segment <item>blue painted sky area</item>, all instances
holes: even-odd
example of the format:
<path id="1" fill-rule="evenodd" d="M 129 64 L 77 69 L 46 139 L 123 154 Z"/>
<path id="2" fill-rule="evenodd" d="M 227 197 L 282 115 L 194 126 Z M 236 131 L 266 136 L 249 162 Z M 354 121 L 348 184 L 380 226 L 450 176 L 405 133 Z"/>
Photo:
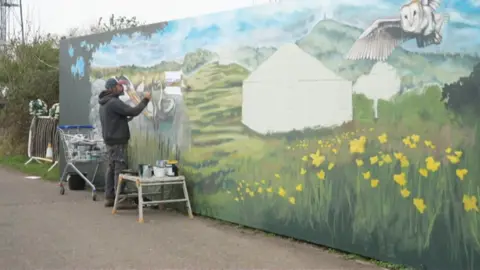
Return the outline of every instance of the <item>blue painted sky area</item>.
<path id="1" fill-rule="evenodd" d="M 271 5 L 266 5 L 169 22 L 167 27 L 148 38 L 138 34 L 131 38 L 123 35 L 114 37 L 111 43 L 100 47 L 93 55 L 92 66 L 104 67 L 126 65 L 151 66 L 163 61 L 181 61 L 186 53 L 202 48 L 208 49 L 219 53 L 228 51 L 240 46 L 278 46 L 286 42 L 294 42 L 300 38 L 325 16 L 336 21 L 363 29 L 376 19 L 399 16 L 399 8 L 407 2 L 403 0 L 362 0 L 325 0 L 323 1 L 302 1 Z M 443 0 L 437 12 L 446 13 L 450 16 L 450 21 L 444 28 L 444 39 L 441 45 L 430 47 L 423 51 L 436 52 L 458 52 L 469 53 L 480 52 L 480 0 Z M 420 51 L 413 43 L 407 43 L 404 48 Z"/>
<path id="2" fill-rule="evenodd" d="M 81 56 L 77 58 L 75 64 L 72 64 L 71 67 L 71 72 L 73 76 L 78 77 L 84 77 L 85 73 L 85 62 L 83 57 Z"/>

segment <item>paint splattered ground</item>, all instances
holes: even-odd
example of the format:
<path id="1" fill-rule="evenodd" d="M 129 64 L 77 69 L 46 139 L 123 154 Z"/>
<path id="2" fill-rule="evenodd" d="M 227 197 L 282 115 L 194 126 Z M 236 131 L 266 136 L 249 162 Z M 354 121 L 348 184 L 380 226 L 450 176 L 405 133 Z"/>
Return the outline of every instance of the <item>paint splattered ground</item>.
<path id="1" fill-rule="evenodd" d="M 380 268 L 371 265 L 347 260 L 342 257 L 311 246 L 261 234 L 246 232 L 218 222 L 197 218 L 190 220 L 182 215 L 166 211 L 152 210 L 146 211 L 146 224 L 139 224 L 135 222 L 136 211 L 124 211 L 118 215 L 112 216 L 109 209 L 105 209 L 101 202 L 92 202 L 88 192 L 69 192 L 64 196 L 58 195 L 58 188 L 53 184 L 39 180 L 25 179 L 23 174 L 0 168 L 0 216 L 0 264 L 6 269 L 178 269 L 327 269 L 352 269 L 363 270 Z"/>

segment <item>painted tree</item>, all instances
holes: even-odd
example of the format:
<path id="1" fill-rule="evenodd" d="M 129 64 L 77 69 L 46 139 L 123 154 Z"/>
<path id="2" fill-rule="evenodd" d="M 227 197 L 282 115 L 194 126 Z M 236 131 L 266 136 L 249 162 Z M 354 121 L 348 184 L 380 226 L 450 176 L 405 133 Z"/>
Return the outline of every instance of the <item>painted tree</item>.
<path id="1" fill-rule="evenodd" d="M 447 84 L 443 87 L 442 96 L 442 101 L 444 101 L 448 109 L 449 109 L 461 115 L 466 116 L 470 116 L 474 119 L 478 119 L 480 115 L 480 63 L 478 63 L 473 69 L 470 75 L 466 77 L 461 78 L 455 82 Z"/>
<path id="2" fill-rule="evenodd" d="M 388 100 L 395 96 L 400 91 L 401 81 L 396 71 L 393 67 L 386 63 L 382 62 L 377 62 L 373 67 L 369 74 L 360 76 L 353 87 L 353 92 L 360 94 L 364 94 L 368 98 L 373 100 L 373 104 L 374 118 L 377 119 L 379 118 L 378 107 L 378 100 Z"/>

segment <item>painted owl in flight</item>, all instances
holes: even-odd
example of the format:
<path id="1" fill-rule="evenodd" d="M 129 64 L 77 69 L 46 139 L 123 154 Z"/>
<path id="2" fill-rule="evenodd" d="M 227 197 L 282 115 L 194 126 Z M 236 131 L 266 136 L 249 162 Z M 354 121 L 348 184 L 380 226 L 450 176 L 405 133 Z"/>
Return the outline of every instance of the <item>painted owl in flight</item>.
<path id="1" fill-rule="evenodd" d="M 442 0 L 413 0 L 400 8 L 400 16 L 392 18 L 377 19 L 371 26 L 367 28 L 355 42 L 346 56 L 347 59 L 354 60 L 365 59 L 381 61 L 385 61 L 392 53 L 395 48 L 408 40 L 415 39 L 418 47 L 423 48 L 433 44 L 441 44 L 442 40 L 442 28 L 448 19 L 448 15 L 435 13 L 436 9 L 440 6 Z"/>

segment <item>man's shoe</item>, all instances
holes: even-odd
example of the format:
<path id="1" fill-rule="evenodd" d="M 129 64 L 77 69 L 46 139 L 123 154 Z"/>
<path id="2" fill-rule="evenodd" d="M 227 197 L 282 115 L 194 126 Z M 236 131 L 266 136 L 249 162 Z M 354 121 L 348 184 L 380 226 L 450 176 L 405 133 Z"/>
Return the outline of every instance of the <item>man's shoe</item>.
<path id="1" fill-rule="evenodd" d="M 104 206 L 107 207 L 113 207 L 114 205 L 114 199 L 106 199 L 105 202 Z"/>

